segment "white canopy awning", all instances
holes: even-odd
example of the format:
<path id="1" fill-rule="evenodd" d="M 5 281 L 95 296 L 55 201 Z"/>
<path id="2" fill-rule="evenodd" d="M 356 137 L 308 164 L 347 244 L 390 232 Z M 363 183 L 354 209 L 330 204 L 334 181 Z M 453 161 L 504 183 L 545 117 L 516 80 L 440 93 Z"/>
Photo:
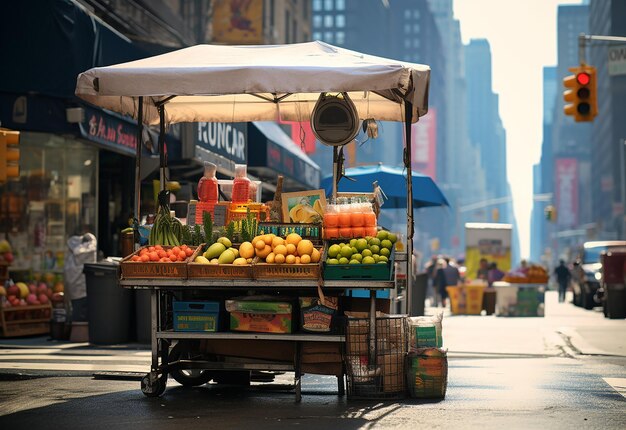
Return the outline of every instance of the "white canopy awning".
<path id="1" fill-rule="evenodd" d="M 165 119 L 167 123 L 190 122 L 235 122 L 258 121 L 305 121 L 310 119 L 310 114 L 321 92 L 348 92 L 356 106 L 361 119 L 372 118 L 379 121 L 404 121 L 403 100 L 413 104 L 412 121 L 427 113 L 430 69 L 427 65 L 412 64 L 364 54 L 316 41 L 289 45 L 234 46 L 199 45 L 136 61 L 105 67 L 94 68 L 80 74 L 77 81 L 76 95 L 95 105 L 137 118 L 138 97 L 145 97 L 143 121 L 147 124 L 159 124 L 158 104 L 166 102 Z"/>

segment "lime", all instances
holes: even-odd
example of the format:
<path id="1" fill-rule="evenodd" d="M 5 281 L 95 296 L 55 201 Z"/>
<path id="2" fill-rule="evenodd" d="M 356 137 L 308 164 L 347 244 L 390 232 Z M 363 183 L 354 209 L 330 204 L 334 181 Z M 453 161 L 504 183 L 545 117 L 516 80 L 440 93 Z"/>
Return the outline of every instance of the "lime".
<path id="1" fill-rule="evenodd" d="M 340 254 L 342 257 L 350 258 L 353 253 L 352 249 L 350 246 L 344 245 L 345 246 L 341 247 Z"/>
<path id="2" fill-rule="evenodd" d="M 386 262 L 384 263 L 388 262 L 388 258 L 386 256 L 382 256 L 382 254 L 377 261 L 378 262 Z"/>
<path id="3" fill-rule="evenodd" d="M 368 243 L 370 246 L 375 245 L 381 246 L 381 240 L 375 237 L 369 240 Z"/>
<path id="4" fill-rule="evenodd" d="M 357 240 L 358 239 L 355 238 L 351 239 L 349 243 L 351 247 L 355 247 L 357 242 Z"/>
<path id="5" fill-rule="evenodd" d="M 397 240 L 397 235 L 393 233 L 389 233 L 387 239 L 388 239 L 393 243 L 395 243 Z"/>
<path id="6" fill-rule="evenodd" d="M 370 256 L 363 257 L 362 264 L 375 264 L 375 262 L 374 258 Z"/>
<path id="7" fill-rule="evenodd" d="M 377 238 L 382 241 L 388 238 L 388 232 L 385 230 L 380 230 L 377 234 Z"/>
<path id="8" fill-rule="evenodd" d="M 380 248 L 378 245 L 371 245 L 369 248 L 373 255 L 374 254 L 379 254 Z"/>
<path id="9" fill-rule="evenodd" d="M 391 249 L 393 245 L 391 241 L 387 239 L 386 239 L 381 242 L 381 246 L 384 248 Z"/>
<path id="10" fill-rule="evenodd" d="M 331 245 L 328 250 L 328 256 L 331 258 L 335 258 L 340 252 L 341 248 L 339 245 L 333 244 L 335 245 Z"/>
<path id="11" fill-rule="evenodd" d="M 374 254 L 368 249 L 364 249 L 361 254 L 362 254 L 363 257 L 368 257 L 368 256 L 370 257 Z"/>
<path id="12" fill-rule="evenodd" d="M 380 248 L 380 255 L 382 256 L 389 257 L 391 252 L 390 249 L 386 248 L 382 248 L 381 250 Z"/>
<path id="13" fill-rule="evenodd" d="M 356 261 L 361 262 L 363 257 L 360 253 L 355 253 L 357 254 L 353 254 L 351 257 L 352 260 L 358 260 Z"/>
<path id="14" fill-rule="evenodd" d="M 359 252 L 356 247 L 352 246 L 351 248 L 352 252 L 352 254 L 355 254 Z"/>
<path id="15" fill-rule="evenodd" d="M 333 258 L 327 260 L 327 264 L 334 265 L 340 264 L 339 263 L 339 261 L 337 259 Z"/>
<path id="16" fill-rule="evenodd" d="M 349 262 L 348 258 L 344 257 L 341 257 L 338 261 L 339 264 L 348 264 Z"/>
<path id="17" fill-rule="evenodd" d="M 360 261 L 355 260 L 357 259 L 353 259 L 351 260 L 350 260 L 349 264 L 361 264 Z"/>
<path id="18" fill-rule="evenodd" d="M 356 245 L 355 246 L 358 252 L 360 252 L 367 248 L 368 244 L 367 240 L 363 238 L 361 238 L 356 241 Z"/>
<path id="19" fill-rule="evenodd" d="M 380 255 L 376 254 L 375 254 L 371 257 L 373 257 L 376 263 L 378 263 L 380 258 Z"/>

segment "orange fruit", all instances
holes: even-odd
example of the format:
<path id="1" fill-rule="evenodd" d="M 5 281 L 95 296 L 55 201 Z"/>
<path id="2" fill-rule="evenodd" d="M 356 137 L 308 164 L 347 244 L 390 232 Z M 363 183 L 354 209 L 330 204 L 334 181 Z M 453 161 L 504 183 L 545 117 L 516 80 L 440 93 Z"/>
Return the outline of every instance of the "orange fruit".
<path id="1" fill-rule="evenodd" d="M 310 258 L 312 263 L 317 263 L 320 261 L 321 255 L 320 251 L 314 248 Z"/>
<path id="2" fill-rule="evenodd" d="M 285 255 L 280 254 L 276 254 L 278 255 L 275 255 L 274 263 L 277 264 L 283 264 L 285 261 Z"/>
<path id="3" fill-rule="evenodd" d="M 297 250 L 296 246 L 295 245 L 290 243 L 286 245 L 287 254 L 295 254 Z"/>
<path id="4" fill-rule="evenodd" d="M 275 257 L 276 255 L 272 252 L 267 256 L 265 261 L 269 264 L 273 264 L 275 261 Z"/>
<path id="5" fill-rule="evenodd" d="M 300 264 L 301 260 L 301 257 L 297 256 L 295 258 L 295 264 Z"/>
<path id="6" fill-rule="evenodd" d="M 257 247 L 256 254 L 257 256 L 264 259 L 272 252 L 271 246 L 267 245 L 264 246 L 266 247 L 262 250 L 259 250 Z"/>
<path id="7" fill-rule="evenodd" d="M 300 263 L 304 264 L 308 264 L 311 263 L 312 257 L 308 255 L 305 254 L 300 257 Z"/>
<path id="8" fill-rule="evenodd" d="M 265 248 L 266 244 L 264 240 L 260 239 L 259 239 L 254 246 L 258 250 L 263 250 Z"/>
<path id="9" fill-rule="evenodd" d="M 244 242 L 240 245 L 239 250 L 239 252 L 240 256 L 247 259 L 248 258 L 252 258 L 255 254 L 254 249 L 255 249 L 251 242 Z"/>
<path id="10" fill-rule="evenodd" d="M 275 248 L 280 245 L 284 245 L 285 241 L 282 237 L 277 236 L 273 238 L 271 244 L 272 248 Z"/>
<path id="11" fill-rule="evenodd" d="M 300 241 L 302 240 L 301 236 L 296 233 L 290 233 L 286 238 L 285 240 L 287 244 L 292 244 L 296 246 L 297 246 Z"/>
<path id="12" fill-rule="evenodd" d="M 306 239 L 300 241 L 297 246 L 297 252 L 299 256 L 308 255 L 310 256 L 312 254 L 314 247 L 311 241 Z"/>
<path id="13" fill-rule="evenodd" d="M 287 247 L 284 245 L 280 244 L 274 248 L 274 252 L 277 254 L 287 255 Z"/>

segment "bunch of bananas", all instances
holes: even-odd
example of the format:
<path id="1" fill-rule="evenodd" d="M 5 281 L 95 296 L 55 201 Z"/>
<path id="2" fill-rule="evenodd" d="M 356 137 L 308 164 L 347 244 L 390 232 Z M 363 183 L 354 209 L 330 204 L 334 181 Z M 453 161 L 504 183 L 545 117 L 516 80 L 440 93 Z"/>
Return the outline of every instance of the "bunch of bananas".
<path id="1" fill-rule="evenodd" d="M 169 204 L 169 190 L 162 190 L 158 196 L 158 208 L 154 223 L 149 236 L 149 245 L 154 245 L 177 246 L 181 244 L 181 240 L 183 236 L 183 225 L 178 219 L 170 215 Z"/>

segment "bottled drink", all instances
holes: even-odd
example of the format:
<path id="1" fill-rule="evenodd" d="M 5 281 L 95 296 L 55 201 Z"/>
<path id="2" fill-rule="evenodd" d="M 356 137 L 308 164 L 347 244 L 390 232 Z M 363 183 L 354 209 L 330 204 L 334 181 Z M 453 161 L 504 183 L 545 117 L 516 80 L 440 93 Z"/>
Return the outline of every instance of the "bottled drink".
<path id="1" fill-rule="evenodd" d="M 218 182 L 216 176 L 216 165 L 209 162 L 204 162 L 204 173 L 203 177 L 199 180 L 198 185 L 198 197 L 201 202 L 207 202 L 211 201 L 216 202 L 218 199 L 219 192 L 218 191 Z"/>
<path id="2" fill-rule="evenodd" d="M 233 182 L 233 185 L 231 201 L 234 203 L 247 203 L 249 200 L 250 185 L 250 181 L 247 175 L 247 165 L 235 165 L 235 178 Z"/>

